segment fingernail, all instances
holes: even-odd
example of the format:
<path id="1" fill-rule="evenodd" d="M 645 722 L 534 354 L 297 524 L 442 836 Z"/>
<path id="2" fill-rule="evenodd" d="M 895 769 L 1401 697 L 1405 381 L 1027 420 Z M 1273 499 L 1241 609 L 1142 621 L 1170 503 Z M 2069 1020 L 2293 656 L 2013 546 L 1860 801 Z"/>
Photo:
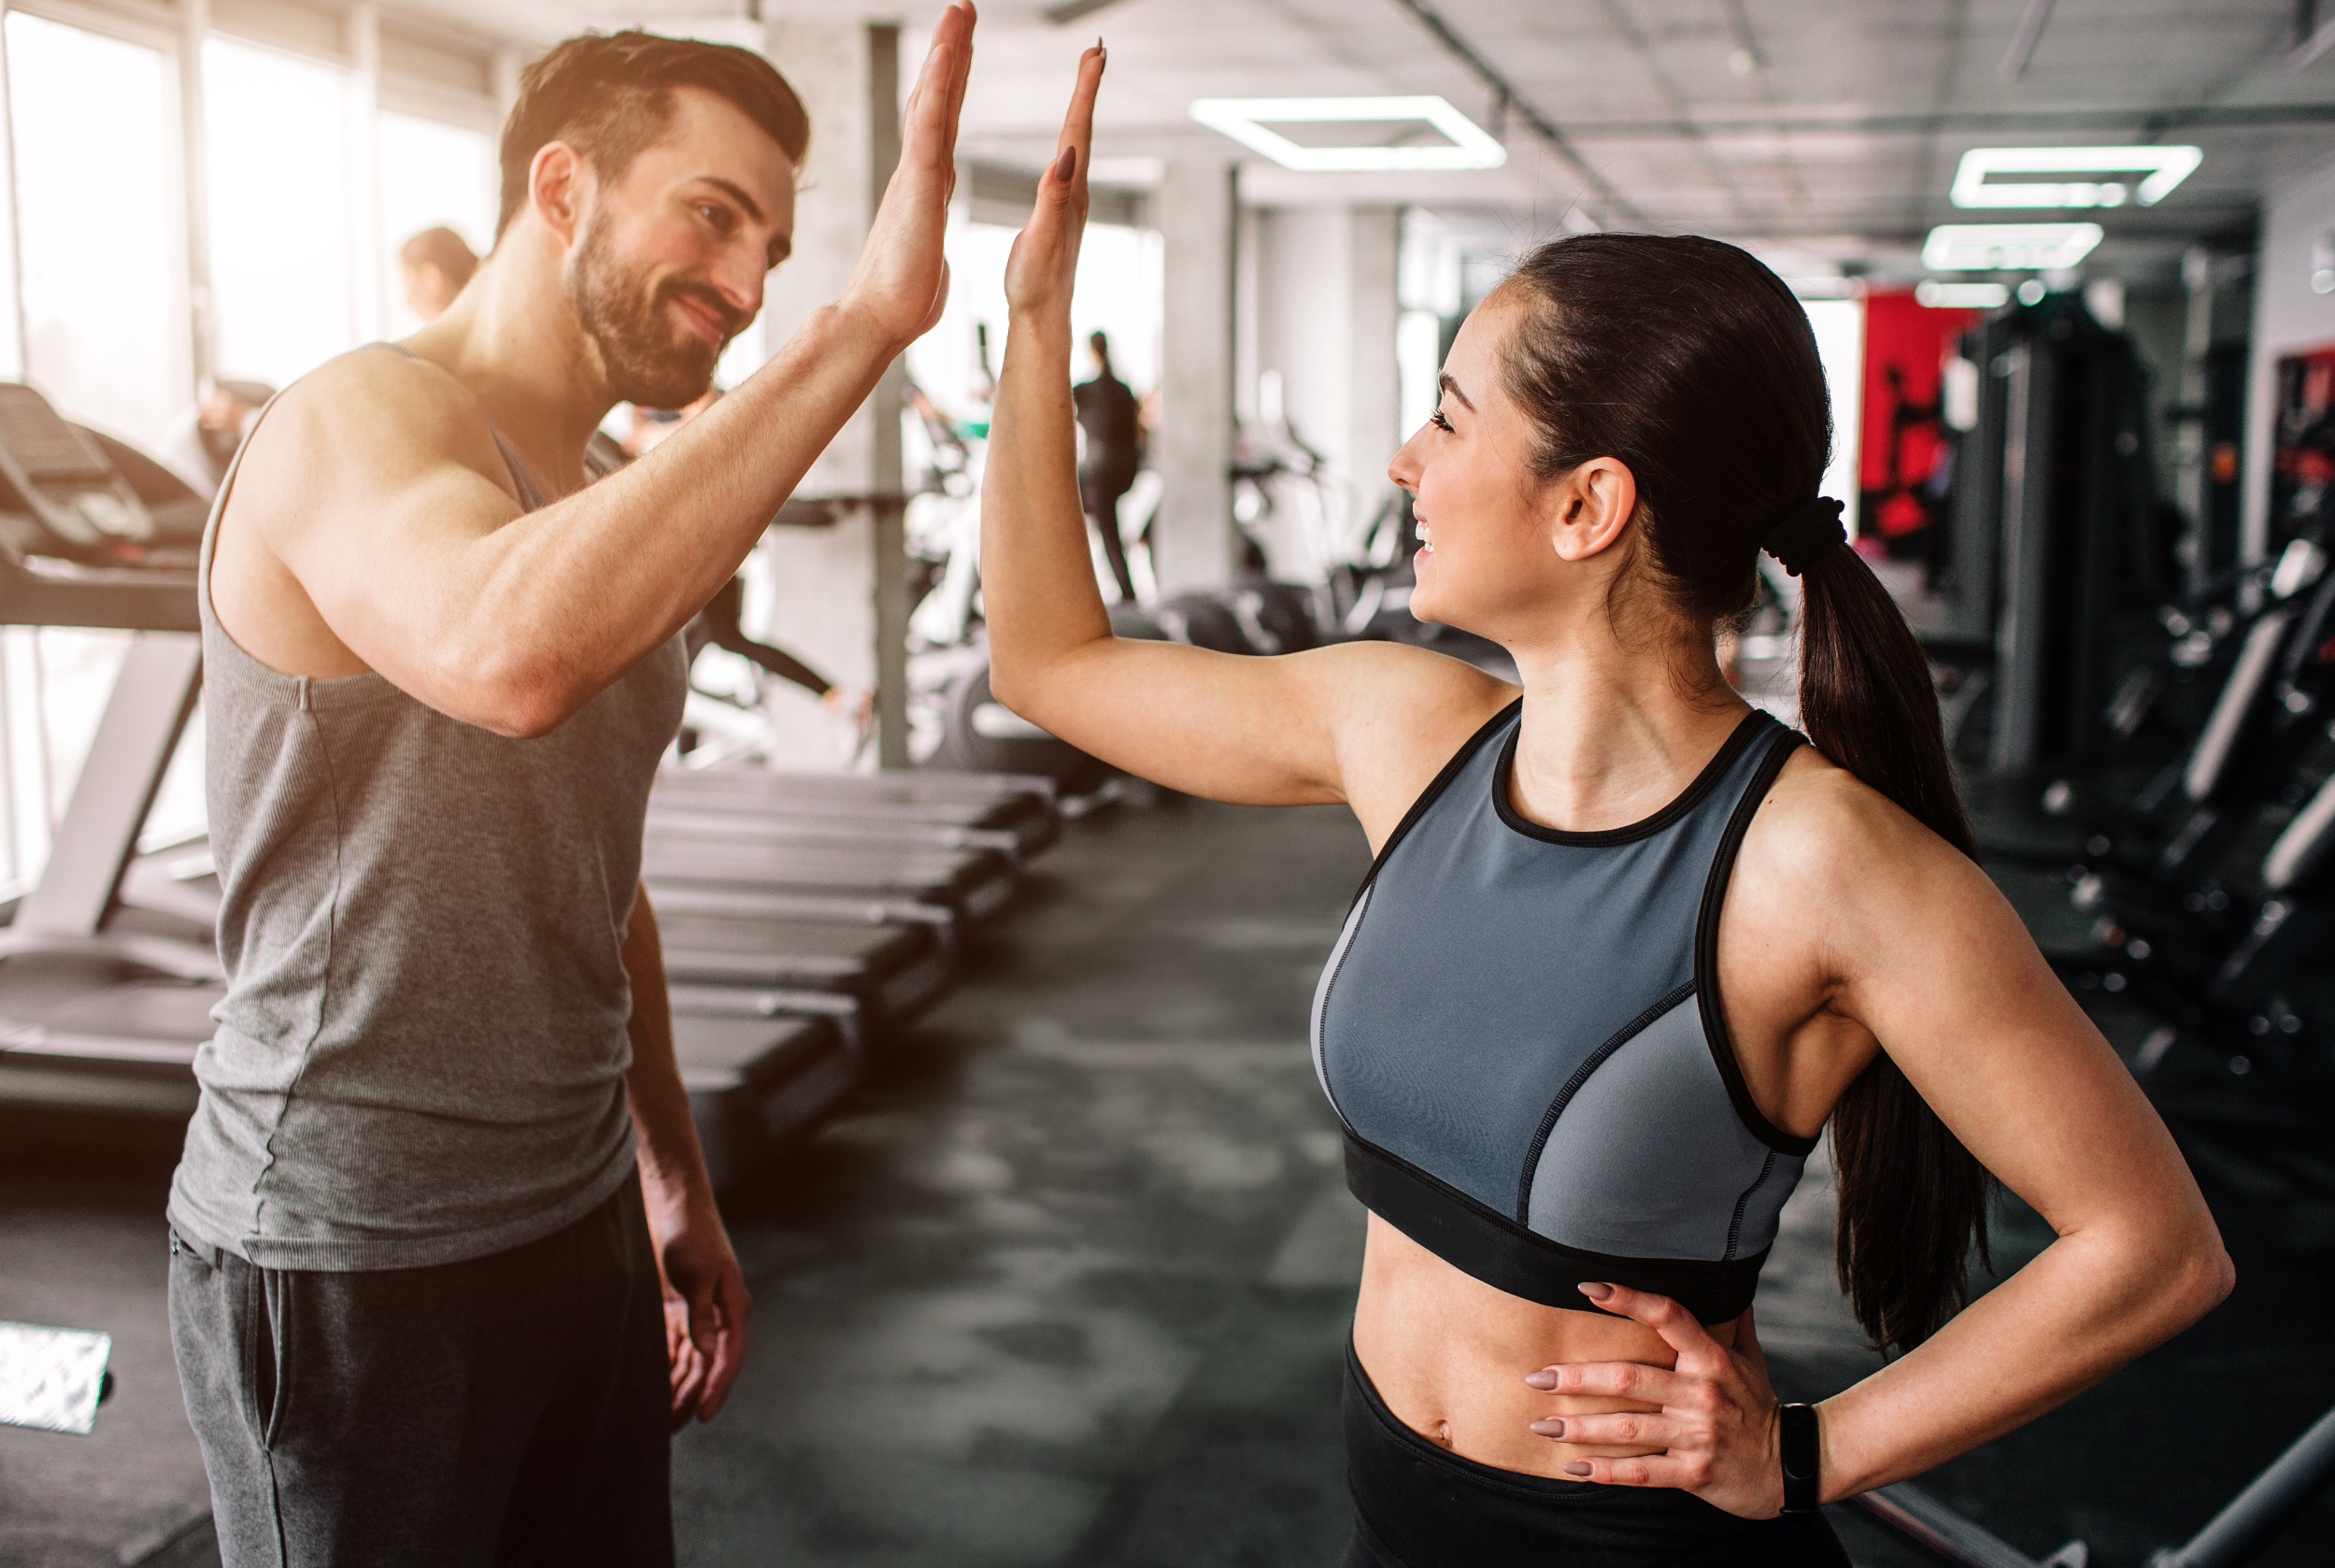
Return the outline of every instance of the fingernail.
<path id="1" fill-rule="evenodd" d="M 1582 1283 L 1578 1288 L 1583 1294 L 1590 1300 L 1601 1304 L 1610 1299 L 1614 1293 L 1614 1286 L 1602 1283 Z"/>
<path id="2" fill-rule="evenodd" d="M 1562 1473 L 1578 1477 L 1587 1477 L 1592 1474 L 1592 1468 L 1588 1463 L 1576 1461 L 1568 1463 L 1561 1467 Z"/>
<path id="3" fill-rule="evenodd" d="M 1053 173 L 1057 182 L 1066 182 L 1071 178 L 1075 165 L 1076 156 L 1075 148 L 1065 148 L 1057 160 Z"/>
<path id="4" fill-rule="evenodd" d="M 1566 1423 L 1562 1418 L 1544 1418 L 1530 1423 L 1529 1430 L 1539 1435 L 1550 1438 L 1560 1438 L 1565 1434 Z"/>
<path id="5" fill-rule="evenodd" d="M 1545 1392 L 1558 1389 L 1559 1378 L 1558 1373 L 1552 1369 L 1545 1369 L 1528 1374 L 1524 1379 L 1530 1387 Z"/>

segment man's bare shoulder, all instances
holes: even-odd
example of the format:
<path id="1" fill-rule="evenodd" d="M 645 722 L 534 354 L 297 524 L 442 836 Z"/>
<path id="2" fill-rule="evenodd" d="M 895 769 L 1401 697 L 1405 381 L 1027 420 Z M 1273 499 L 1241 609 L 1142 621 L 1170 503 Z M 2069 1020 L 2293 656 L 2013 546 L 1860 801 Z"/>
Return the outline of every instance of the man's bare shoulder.
<path id="1" fill-rule="evenodd" d="M 272 511 L 278 503 L 309 503 L 353 492 L 376 492 L 422 480 L 451 464 L 505 482 L 487 416 L 477 398 L 453 376 L 427 360 L 369 348 L 342 354 L 308 373 L 281 393 L 253 434 L 237 473 L 235 509 Z"/>

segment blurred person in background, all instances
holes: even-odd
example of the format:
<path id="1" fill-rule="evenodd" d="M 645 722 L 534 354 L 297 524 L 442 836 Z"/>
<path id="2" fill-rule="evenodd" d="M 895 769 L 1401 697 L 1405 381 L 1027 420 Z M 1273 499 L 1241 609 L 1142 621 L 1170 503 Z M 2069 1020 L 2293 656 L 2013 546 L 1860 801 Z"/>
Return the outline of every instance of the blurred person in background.
<path id="1" fill-rule="evenodd" d="M 478 269 L 479 259 L 459 235 L 448 227 L 437 226 L 420 232 L 406 241 L 399 253 L 406 302 L 417 319 L 425 324 L 436 321 L 452 304 Z"/>
<path id="2" fill-rule="evenodd" d="M 207 499 L 214 494 L 239 447 L 276 390 L 259 381 L 237 379 L 207 380 L 193 406 L 183 411 L 157 454 L 161 462 Z"/>
<path id="3" fill-rule="evenodd" d="M 1098 330 L 1089 335 L 1088 345 L 1096 368 L 1095 376 L 1074 389 L 1075 415 L 1085 441 L 1078 475 L 1082 505 L 1099 534 L 1121 602 L 1132 605 L 1137 598 L 1118 525 L 1118 505 L 1132 485 L 1143 458 L 1143 431 L 1139 402 L 1130 387 L 1115 376 L 1106 334 Z"/>
<path id="4" fill-rule="evenodd" d="M 873 691 L 847 690 L 788 651 L 750 636 L 744 627 L 745 580 L 733 576 L 705 606 L 687 627 L 687 650 L 692 668 L 699 654 L 709 646 L 741 657 L 763 671 L 796 685 L 817 697 L 828 713 L 853 718 L 863 732 L 873 717 Z M 617 447 L 624 463 L 646 455 L 714 405 L 723 394 L 719 387 L 709 387 L 702 396 L 676 409 L 631 406 L 628 435 Z M 692 735 L 685 729 L 683 751 L 691 749 Z"/>

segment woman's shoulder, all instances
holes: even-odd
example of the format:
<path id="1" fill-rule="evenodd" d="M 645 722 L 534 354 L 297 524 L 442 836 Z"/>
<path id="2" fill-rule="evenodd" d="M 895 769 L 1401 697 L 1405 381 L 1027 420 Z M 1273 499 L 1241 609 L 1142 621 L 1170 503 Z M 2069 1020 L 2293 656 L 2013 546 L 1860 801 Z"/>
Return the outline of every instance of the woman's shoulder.
<path id="1" fill-rule="evenodd" d="M 1345 796 L 1374 845 L 1381 842 L 1459 749 L 1522 695 L 1519 688 L 1465 661 L 1406 644 L 1375 641 L 1342 644 L 1296 657 L 1312 663 L 1334 726 Z"/>
<path id="2" fill-rule="evenodd" d="M 1837 915 L 1852 910 L 1875 891 L 1984 877 L 1965 854 L 1877 789 L 1811 745 L 1800 746 L 1773 779 L 1743 841 L 1735 879 L 1774 908 L 1796 905 Z"/>

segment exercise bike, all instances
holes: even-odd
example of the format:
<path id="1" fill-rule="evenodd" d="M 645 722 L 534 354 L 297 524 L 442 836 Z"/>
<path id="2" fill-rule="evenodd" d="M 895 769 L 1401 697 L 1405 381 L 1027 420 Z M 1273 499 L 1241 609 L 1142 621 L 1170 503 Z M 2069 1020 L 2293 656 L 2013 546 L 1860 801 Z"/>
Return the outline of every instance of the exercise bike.
<path id="1" fill-rule="evenodd" d="M 2160 1549 L 2148 1560 L 2148 1568 L 2239 1568 L 2256 1559 L 2335 1475 L 2335 1409 L 2319 1418 L 2193 1536 L 2181 1546 Z M 2090 1568 L 2092 1550 L 2082 1539 L 2069 1541 L 2043 1560 L 2033 1559 L 1913 1483 L 1901 1483 L 1851 1498 L 1849 1505 L 1930 1561 L 1949 1568 Z"/>

